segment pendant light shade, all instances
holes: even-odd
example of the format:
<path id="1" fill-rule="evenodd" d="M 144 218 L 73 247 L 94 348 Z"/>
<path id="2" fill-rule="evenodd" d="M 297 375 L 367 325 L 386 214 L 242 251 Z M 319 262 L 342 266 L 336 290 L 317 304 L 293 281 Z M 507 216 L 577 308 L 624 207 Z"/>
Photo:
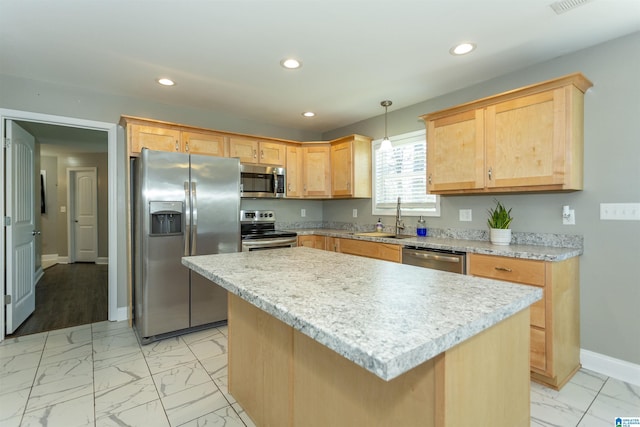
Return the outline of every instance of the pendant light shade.
<path id="1" fill-rule="evenodd" d="M 391 151 L 393 147 L 387 133 L 387 110 L 388 106 L 392 105 L 392 101 L 388 100 L 384 100 L 380 103 L 385 109 L 385 126 L 384 139 L 383 139 L 380 147 L 380 151 Z"/>

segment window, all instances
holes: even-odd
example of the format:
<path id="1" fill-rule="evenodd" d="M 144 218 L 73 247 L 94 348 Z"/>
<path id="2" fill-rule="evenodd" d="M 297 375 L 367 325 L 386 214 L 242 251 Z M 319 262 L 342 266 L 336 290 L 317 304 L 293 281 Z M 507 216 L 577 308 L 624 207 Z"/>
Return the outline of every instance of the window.
<path id="1" fill-rule="evenodd" d="M 397 197 L 401 198 L 402 211 L 403 215 L 418 216 L 440 216 L 440 196 L 426 194 L 426 131 L 422 130 L 396 136 L 391 138 L 393 149 L 385 152 L 380 150 L 381 140 L 373 141 L 373 162 L 372 174 L 373 190 L 372 215 L 396 215 Z"/>

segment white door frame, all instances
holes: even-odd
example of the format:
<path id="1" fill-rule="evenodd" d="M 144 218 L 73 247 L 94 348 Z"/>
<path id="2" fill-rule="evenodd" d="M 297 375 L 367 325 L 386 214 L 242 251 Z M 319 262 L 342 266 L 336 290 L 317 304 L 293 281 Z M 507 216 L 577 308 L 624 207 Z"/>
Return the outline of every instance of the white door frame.
<path id="1" fill-rule="evenodd" d="M 98 181 L 97 167 L 69 167 L 67 170 L 67 208 L 68 212 L 67 219 L 67 229 L 68 251 L 69 263 L 74 263 L 76 260 L 76 247 L 74 218 L 77 213 L 75 212 L 76 208 L 75 203 L 76 203 L 77 191 L 75 183 L 76 172 L 93 172 L 96 186 Z M 94 232 L 95 233 L 94 240 L 96 244 L 96 258 L 97 260 L 98 244 L 98 224 L 97 193 L 94 193 L 95 198 L 93 201 L 95 207 L 94 211 L 96 215 L 96 222 Z"/>
<path id="2" fill-rule="evenodd" d="M 117 173 L 117 124 L 30 112 L 0 108 L 0 133 L 4 139 L 6 119 L 20 121 L 35 122 L 105 131 L 107 132 L 108 146 L 108 226 L 109 246 L 108 253 L 109 257 L 108 272 L 108 320 L 118 320 L 117 293 L 117 273 L 118 269 L 117 262 L 117 215 L 118 201 L 116 197 Z M 5 334 L 5 309 L 4 304 L 0 304 L 0 341 L 4 340 Z M 0 160 L 3 170 L 0 176 L 0 187 L 5 188 L 4 171 L 5 158 L 4 150 L 0 150 Z M 0 258 L 4 268 L 5 250 L 4 244 L 0 246 Z M 4 225 L 1 232 L 3 241 L 7 241 Z M 7 216 L 3 202 L 2 204 L 2 218 Z M 3 283 L 3 293 L 7 283 Z"/>

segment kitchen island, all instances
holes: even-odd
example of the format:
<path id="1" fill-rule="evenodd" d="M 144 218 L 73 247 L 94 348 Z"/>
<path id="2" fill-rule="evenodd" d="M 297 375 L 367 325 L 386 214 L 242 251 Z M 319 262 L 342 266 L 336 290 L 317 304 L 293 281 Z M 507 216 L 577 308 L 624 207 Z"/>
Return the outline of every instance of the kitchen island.
<path id="1" fill-rule="evenodd" d="M 529 305 L 542 298 L 542 291 L 536 288 L 312 249 L 296 248 L 183 258 L 183 264 L 229 291 L 229 391 L 259 426 L 401 426 L 488 425 L 529 426 Z"/>

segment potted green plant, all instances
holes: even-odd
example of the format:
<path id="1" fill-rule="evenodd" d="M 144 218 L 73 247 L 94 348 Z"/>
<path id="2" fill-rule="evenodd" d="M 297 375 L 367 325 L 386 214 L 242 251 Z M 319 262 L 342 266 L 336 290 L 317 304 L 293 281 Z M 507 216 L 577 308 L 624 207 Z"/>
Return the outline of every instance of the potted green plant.
<path id="1" fill-rule="evenodd" d="M 492 244 L 499 245 L 509 245 L 511 240 L 511 232 L 510 225 L 513 219 L 511 215 L 511 208 L 507 209 L 501 202 L 496 199 L 496 207 L 488 210 L 489 216 L 487 223 L 490 229 L 490 240 Z"/>

